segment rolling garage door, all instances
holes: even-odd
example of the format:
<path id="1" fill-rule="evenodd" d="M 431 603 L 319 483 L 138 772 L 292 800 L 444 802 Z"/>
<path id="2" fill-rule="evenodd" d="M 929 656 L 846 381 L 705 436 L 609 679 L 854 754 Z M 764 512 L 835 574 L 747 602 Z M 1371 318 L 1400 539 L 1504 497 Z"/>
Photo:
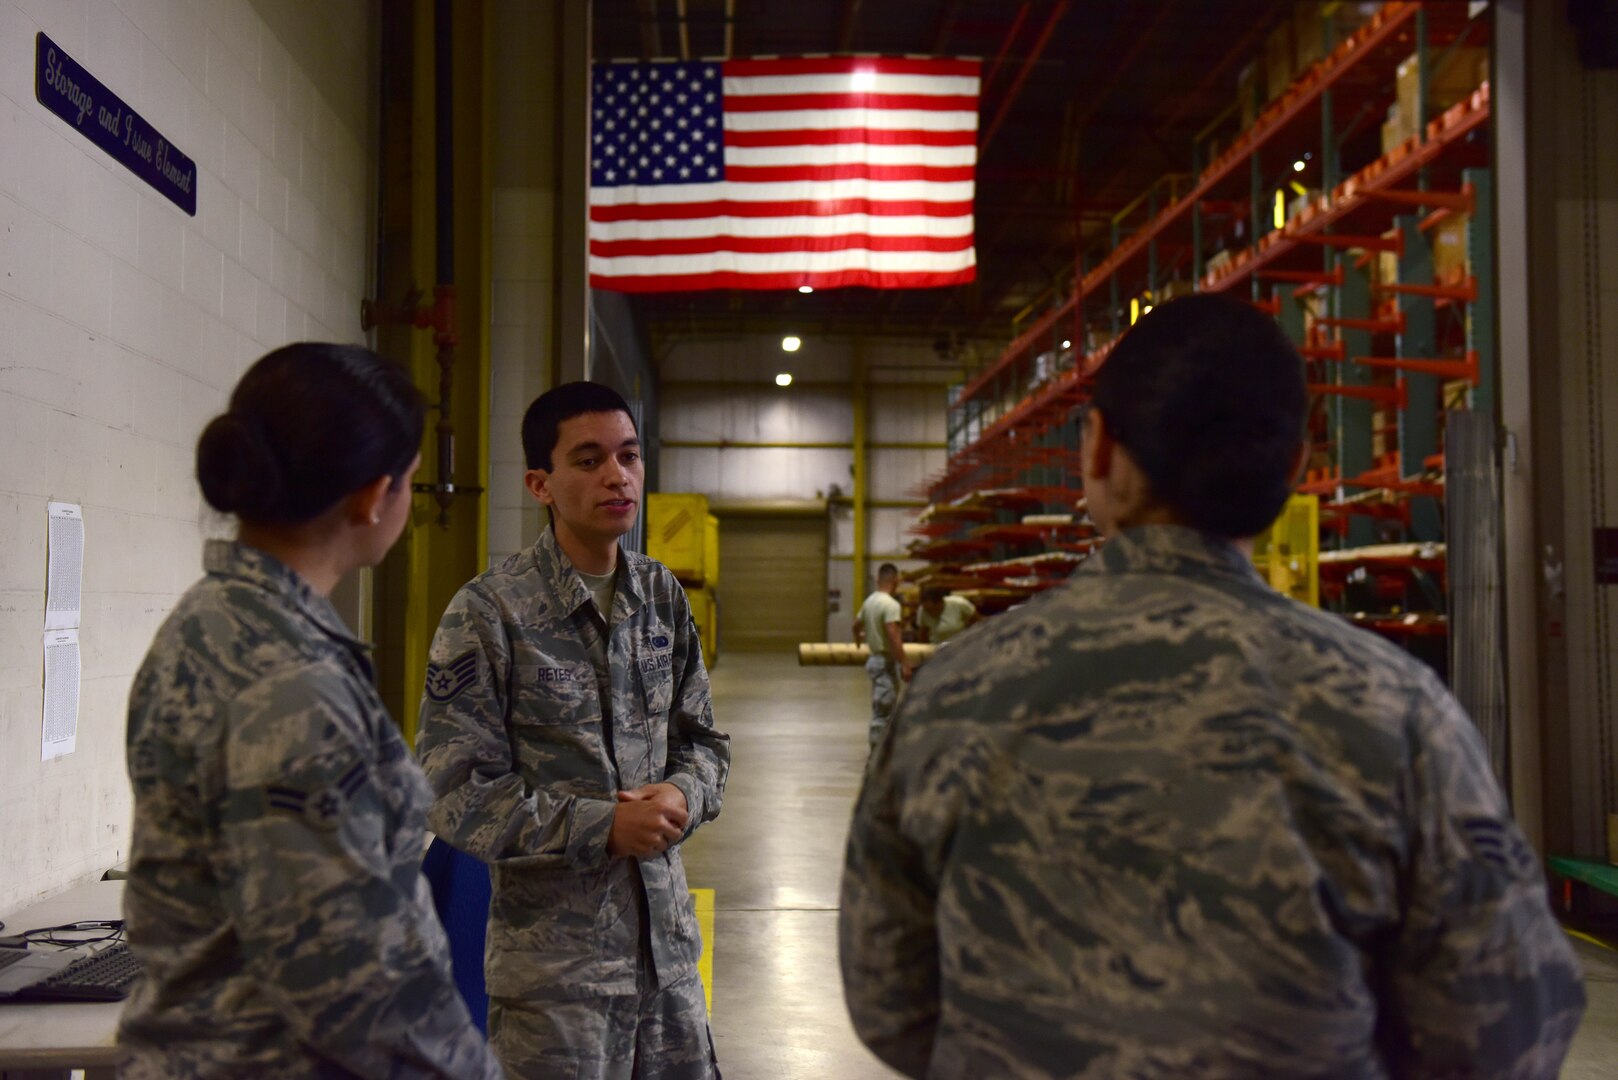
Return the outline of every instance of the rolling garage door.
<path id="1" fill-rule="evenodd" d="M 826 634 L 827 522 L 824 516 L 805 517 L 720 515 L 720 627 L 722 651 L 794 651 L 800 642 L 823 640 Z"/>

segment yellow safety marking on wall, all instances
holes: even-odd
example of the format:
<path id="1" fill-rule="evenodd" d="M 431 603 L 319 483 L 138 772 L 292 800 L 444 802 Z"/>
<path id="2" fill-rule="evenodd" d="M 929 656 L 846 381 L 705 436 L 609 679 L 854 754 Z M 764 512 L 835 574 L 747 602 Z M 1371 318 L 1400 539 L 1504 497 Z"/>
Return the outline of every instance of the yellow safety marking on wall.
<path id="1" fill-rule="evenodd" d="M 693 902 L 702 942 L 702 949 L 699 961 L 699 972 L 703 985 L 707 1010 L 710 1016 L 712 1011 L 714 917 L 715 889 L 689 889 Z"/>

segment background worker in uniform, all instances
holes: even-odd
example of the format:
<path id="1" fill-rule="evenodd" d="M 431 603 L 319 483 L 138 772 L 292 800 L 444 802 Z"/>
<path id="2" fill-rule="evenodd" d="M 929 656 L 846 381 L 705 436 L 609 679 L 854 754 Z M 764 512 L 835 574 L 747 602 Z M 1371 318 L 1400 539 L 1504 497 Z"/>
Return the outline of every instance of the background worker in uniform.
<path id="1" fill-rule="evenodd" d="M 718 1076 L 697 964 L 702 947 L 678 846 L 697 826 L 718 816 L 730 759 L 728 737 L 714 730 L 708 679 L 687 597 L 669 569 L 619 545 L 635 520 L 644 483 L 640 441 L 625 401 L 605 385 L 577 381 L 538 397 L 524 416 L 525 486 L 551 517 L 535 545 L 471 580 L 451 601 L 432 644 L 417 748 L 437 798 L 428 820 L 437 836 L 491 865 L 493 886 L 486 965 L 491 1045 L 510 1075 L 519 1078 L 702 1080 Z"/>
<path id="2" fill-rule="evenodd" d="M 854 643 L 868 645 L 870 655 L 865 666 L 872 683 L 872 708 L 868 734 L 870 745 L 876 746 L 895 709 L 902 680 L 908 681 L 913 673 L 913 666 L 905 660 L 902 636 L 902 607 L 895 595 L 899 584 L 899 570 L 891 562 L 879 566 L 876 589 L 862 603 L 853 623 Z"/>
<path id="3" fill-rule="evenodd" d="M 207 543 L 204 578 L 190 588 L 158 632 L 131 690 L 126 752 L 134 796 L 131 860 L 124 905 L 130 945 L 145 968 L 120 1019 L 121 1076 L 142 1080 L 294 1076 L 496 1078 L 502 1075 L 452 981 L 448 947 L 420 869 L 430 791 L 374 688 L 367 648 L 349 633 L 327 598 L 345 573 L 380 562 L 408 522 L 425 413 L 422 397 L 399 367 L 351 345 L 295 344 L 272 352 L 253 365 L 198 442 L 195 468 L 208 504 L 239 519 L 238 540 Z"/>
<path id="4" fill-rule="evenodd" d="M 978 613 L 970 601 L 963 597 L 952 595 L 948 589 L 940 586 L 929 586 L 923 590 L 915 620 L 920 643 L 944 644 L 978 620 Z"/>
<path id="5" fill-rule="evenodd" d="M 1215 293 L 1161 304 L 1127 332 L 1098 372 L 1081 450 L 1088 509 L 1108 541 L 1070 580 L 958 642 L 922 670 L 868 770 L 851 829 L 841 901 L 842 980 L 857 1033 L 880 1057 L 909 1076 L 942 1079 L 1079 1077 L 1555 1077 L 1584 1007 L 1579 968 L 1547 904 L 1546 882 L 1499 789 L 1477 730 L 1430 669 L 1389 642 L 1272 591 L 1252 567 L 1250 540 L 1278 516 L 1304 459 L 1307 395 L 1302 362 L 1274 321 L 1251 304 Z"/>

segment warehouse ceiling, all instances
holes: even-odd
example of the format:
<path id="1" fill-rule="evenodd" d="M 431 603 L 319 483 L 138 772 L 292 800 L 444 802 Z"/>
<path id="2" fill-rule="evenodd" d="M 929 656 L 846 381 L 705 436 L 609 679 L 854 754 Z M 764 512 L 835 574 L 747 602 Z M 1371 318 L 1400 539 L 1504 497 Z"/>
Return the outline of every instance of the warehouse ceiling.
<path id="1" fill-rule="evenodd" d="M 922 54 L 978 57 L 984 62 L 976 216 L 978 280 L 970 285 L 928 290 L 827 289 L 805 297 L 794 293 L 724 291 L 634 296 L 631 304 L 656 345 L 690 333 L 775 331 L 787 321 L 810 332 L 925 337 L 948 343 L 951 353 L 1007 340 L 1014 315 L 1045 295 L 1058 275 L 1071 270 L 1081 235 L 1096 250 L 1112 216 L 1167 172 L 1190 172 L 1192 138 L 1235 102 L 1238 72 L 1263 49 L 1265 34 L 1291 4 L 1268 0 L 791 0 L 594 0 L 593 36 L 596 59 L 745 56 L 815 53 Z"/>
<path id="2" fill-rule="evenodd" d="M 770 291 L 713 291 L 632 296 L 631 302 L 659 354 L 673 338 L 718 332 L 772 332 L 788 324 L 811 333 L 934 339 L 942 356 L 972 365 L 1009 341 L 1017 318 L 1050 303 L 1054 284 L 1066 291 L 1080 246 L 1092 257 L 1106 252 L 1113 216 L 1128 208 L 1125 236 L 1147 217 L 1146 188 L 1172 173 L 1191 174 L 1193 140 L 1205 132 L 1225 139 L 1237 129 L 1236 85 L 1240 71 L 1263 54 L 1268 34 L 1293 13 L 1294 0 L 593 0 L 594 56 L 603 60 L 841 53 L 918 53 L 981 58 L 984 74 L 979 121 L 976 224 L 977 280 L 969 285 L 928 290 L 825 289 L 808 296 Z M 1339 119 L 1372 140 L 1392 94 L 1389 86 L 1359 86 L 1346 78 L 1340 88 Z M 1467 0 L 1429 0 L 1435 24 L 1466 23 Z"/>

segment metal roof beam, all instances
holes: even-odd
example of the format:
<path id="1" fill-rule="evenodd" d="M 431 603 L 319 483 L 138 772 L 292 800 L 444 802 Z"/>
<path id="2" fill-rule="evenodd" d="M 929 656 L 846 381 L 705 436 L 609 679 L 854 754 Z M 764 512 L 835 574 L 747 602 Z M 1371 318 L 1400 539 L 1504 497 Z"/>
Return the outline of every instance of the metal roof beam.
<path id="1" fill-rule="evenodd" d="M 986 153 L 996 134 L 1009 114 L 1038 59 L 1045 49 L 1059 22 L 1070 6 L 1070 0 L 1058 0 L 1051 8 L 1045 24 L 1036 40 L 1033 48 L 1019 69 L 993 120 L 984 134 L 979 147 L 979 157 Z"/>

